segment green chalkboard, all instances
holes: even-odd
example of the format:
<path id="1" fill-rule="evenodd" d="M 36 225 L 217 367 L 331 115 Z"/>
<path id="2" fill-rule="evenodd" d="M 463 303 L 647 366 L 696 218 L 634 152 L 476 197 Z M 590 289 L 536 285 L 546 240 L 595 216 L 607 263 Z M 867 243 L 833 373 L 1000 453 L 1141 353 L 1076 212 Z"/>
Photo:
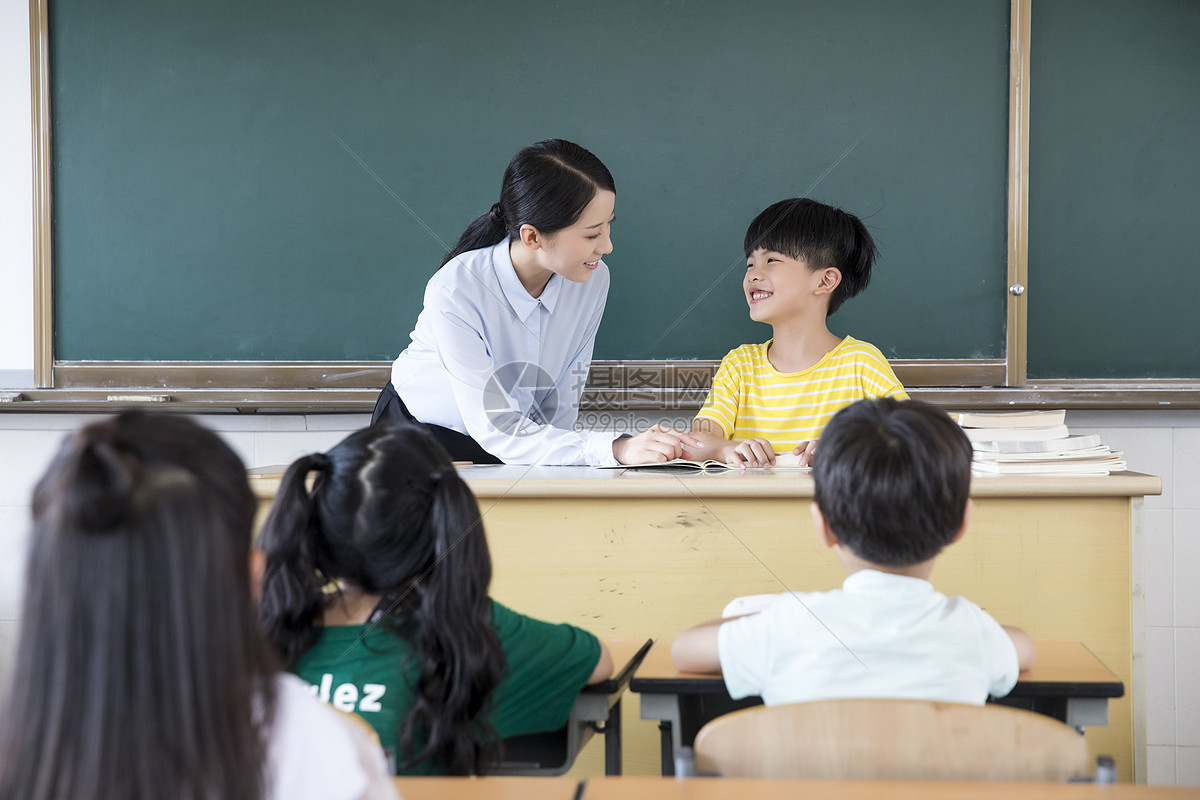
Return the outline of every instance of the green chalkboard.
<path id="1" fill-rule="evenodd" d="M 872 341 L 892 358 L 1004 358 L 1009 6 L 1008 0 L 616 0 L 600 3 L 331 0 L 50 0 L 53 143 L 54 353 L 61 360 L 388 360 L 403 348 L 421 305 L 424 283 L 462 228 L 497 199 L 502 169 L 518 147 L 552 135 L 580 142 L 600 156 L 615 175 L 618 192 L 610 299 L 594 355 L 600 359 L 718 358 L 737 343 L 765 340 L 770 330 L 749 321 L 741 295 L 742 237 L 749 220 L 769 203 L 789 196 L 810 195 L 863 216 L 882 252 L 873 286 L 830 320 L 832 329 Z"/>
<path id="2" fill-rule="evenodd" d="M 1028 371 L 1030 378 L 1200 378 L 1200 223 L 1200 3 L 1187 0 L 1039 0 L 1032 7 L 1029 265 Z"/>

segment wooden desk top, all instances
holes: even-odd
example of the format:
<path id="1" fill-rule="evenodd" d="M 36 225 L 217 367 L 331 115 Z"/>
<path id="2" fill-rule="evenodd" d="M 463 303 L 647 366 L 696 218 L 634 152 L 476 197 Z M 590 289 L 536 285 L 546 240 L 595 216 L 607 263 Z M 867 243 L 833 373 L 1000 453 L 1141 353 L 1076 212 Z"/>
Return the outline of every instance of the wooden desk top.
<path id="1" fill-rule="evenodd" d="M 1025 695 L 1042 694 L 1059 694 L 1062 687 L 1074 686 L 1075 696 L 1120 697 L 1124 695 L 1124 688 L 1120 679 L 1081 642 L 1069 641 L 1037 641 L 1036 645 L 1036 658 L 1033 667 L 1020 673 L 1017 684 Z M 1084 689 L 1078 684 L 1090 684 L 1091 690 Z"/>
<path id="2" fill-rule="evenodd" d="M 611 677 L 599 683 L 586 687 L 583 692 L 609 694 L 622 690 L 630 681 L 634 672 L 641 662 L 643 655 L 651 649 L 652 640 L 646 637 L 599 637 L 609 650 L 613 664 L 613 673 Z"/>
<path id="3" fill-rule="evenodd" d="M 661 497 L 789 497 L 811 499 L 813 492 L 812 474 L 758 470 L 693 473 L 689 474 L 568 466 L 472 465 L 458 468 L 470 487 L 479 498 L 520 497 L 650 498 Z M 972 479 L 971 496 L 976 497 L 1133 496 L 1161 495 L 1161 481 L 1158 477 L 1132 472 L 1121 472 L 1105 477 L 978 476 Z M 251 485 L 260 500 L 274 497 L 286 466 L 266 466 L 249 470 Z"/>
<path id="4" fill-rule="evenodd" d="M 473 777 L 408 777 L 403 776 L 392 779 L 403 800 L 574 800 L 579 785 L 575 779 L 550 777 L 518 777 L 496 776 L 479 778 Z"/>
<path id="5" fill-rule="evenodd" d="M 1142 786 L 1127 784 L 1096 785 L 1086 784 L 888 781 L 796 780 L 767 780 L 732 778 L 695 778 L 682 780 L 670 777 L 623 776 L 588 778 L 580 800 L 747 800 L 794 800 L 798 798 L 821 798 L 825 800 L 876 800 L 883 798 L 894 800 L 1006 800 L 1018 795 L 1024 800 L 1179 800 L 1200 798 L 1200 789 Z"/>
<path id="6" fill-rule="evenodd" d="M 1034 667 L 1019 674 L 1017 686 L 1023 696 L 1061 695 L 1068 686 L 1073 696 L 1120 697 L 1124 694 L 1123 682 L 1080 642 L 1064 641 L 1037 641 L 1037 656 Z M 669 657 L 672 639 L 659 639 L 652 647 L 635 672 L 631 685 L 633 691 L 641 693 L 679 693 L 683 691 L 704 693 L 725 688 L 720 673 L 688 673 L 677 670 Z"/>

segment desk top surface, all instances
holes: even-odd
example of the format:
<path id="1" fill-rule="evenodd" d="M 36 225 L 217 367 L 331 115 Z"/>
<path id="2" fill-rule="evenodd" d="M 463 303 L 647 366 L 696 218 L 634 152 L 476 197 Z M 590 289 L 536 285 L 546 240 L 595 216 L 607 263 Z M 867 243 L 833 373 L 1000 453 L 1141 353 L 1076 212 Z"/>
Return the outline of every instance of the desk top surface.
<path id="1" fill-rule="evenodd" d="M 646 637 L 599 637 L 609 651 L 613 662 L 613 673 L 611 677 L 601 682 L 585 688 L 584 692 L 602 693 L 607 694 L 622 690 L 629 682 L 636 668 L 641 662 L 642 657 L 650 648 L 652 640 Z"/>
<path id="2" fill-rule="evenodd" d="M 612 497 L 635 498 L 675 497 L 776 497 L 809 499 L 813 493 L 812 474 L 764 469 L 680 473 L 649 470 L 609 469 L 575 466 L 469 465 L 458 469 L 476 496 L 493 498 L 508 497 Z M 1144 496 L 1161 494 L 1161 481 L 1158 477 L 1132 472 L 1119 472 L 1105 477 L 977 476 L 972 479 L 971 493 L 973 497 Z M 249 470 L 251 485 L 259 498 L 272 498 L 276 492 L 285 466 L 268 466 Z"/>
<path id="3" fill-rule="evenodd" d="M 483 778 L 467 777 L 414 777 L 400 776 L 392 780 L 404 800 L 574 800 L 579 783 L 573 778 L 492 776 Z"/>
<path id="4" fill-rule="evenodd" d="M 1119 697 L 1124 693 L 1123 682 L 1081 643 L 1076 641 L 1037 641 L 1035 666 L 1020 673 L 1017 684 L 1024 695 L 1061 694 L 1067 686 L 1075 696 Z M 635 672 L 631 688 L 638 693 L 680 693 L 680 689 L 704 692 L 723 687 L 723 680 L 719 673 L 688 673 L 677 670 L 669 657 L 672 639 L 659 639 L 651 648 Z"/>
<path id="5" fill-rule="evenodd" d="M 999 800 L 1019 796 L 1025 800 L 1145 800 L 1200 798 L 1200 790 L 1177 787 L 1158 787 L 1123 784 L 1106 785 L 1041 783 L 894 781 L 806 780 L 767 780 L 736 778 L 697 778 L 682 780 L 670 777 L 623 776 L 588 778 L 581 800 L 746 800 L 794 800 L 798 798 L 819 798 L 837 800 L 877 800 L 881 798 L 897 800 Z"/>

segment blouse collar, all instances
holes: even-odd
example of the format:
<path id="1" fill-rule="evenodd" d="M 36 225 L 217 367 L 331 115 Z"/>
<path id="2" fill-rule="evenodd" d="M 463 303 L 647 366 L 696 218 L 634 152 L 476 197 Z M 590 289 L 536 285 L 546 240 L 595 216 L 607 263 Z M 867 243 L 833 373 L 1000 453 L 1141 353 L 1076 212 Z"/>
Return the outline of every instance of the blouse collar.
<path id="1" fill-rule="evenodd" d="M 521 321 L 525 322 L 539 305 L 543 306 L 552 314 L 562 289 L 562 276 L 553 274 L 539 298 L 532 297 L 521 283 L 513 265 L 509 247 L 510 239 L 506 238 L 492 248 L 492 261 L 498 282 L 507 302 Z"/>

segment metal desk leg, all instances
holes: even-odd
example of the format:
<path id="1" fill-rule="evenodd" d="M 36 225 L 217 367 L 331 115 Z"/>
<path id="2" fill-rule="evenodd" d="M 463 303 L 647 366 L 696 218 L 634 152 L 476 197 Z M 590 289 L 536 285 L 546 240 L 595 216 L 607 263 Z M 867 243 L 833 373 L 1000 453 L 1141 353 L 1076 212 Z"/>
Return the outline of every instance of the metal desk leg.
<path id="1" fill-rule="evenodd" d="M 642 693 L 640 697 L 641 719 L 659 721 L 662 767 L 662 775 L 667 776 L 674 775 L 674 750 L 679 744 L 680 728 L 680 709 L 679 696 L 674 694 L 654 694 Z"/>
<path id="2" fill-rule="evenodd" d="M 622 775 L 621 716 L 621 700 L 619 699 L 611 708 L 604 728 L 605 746 L 605 775 Z"/>

